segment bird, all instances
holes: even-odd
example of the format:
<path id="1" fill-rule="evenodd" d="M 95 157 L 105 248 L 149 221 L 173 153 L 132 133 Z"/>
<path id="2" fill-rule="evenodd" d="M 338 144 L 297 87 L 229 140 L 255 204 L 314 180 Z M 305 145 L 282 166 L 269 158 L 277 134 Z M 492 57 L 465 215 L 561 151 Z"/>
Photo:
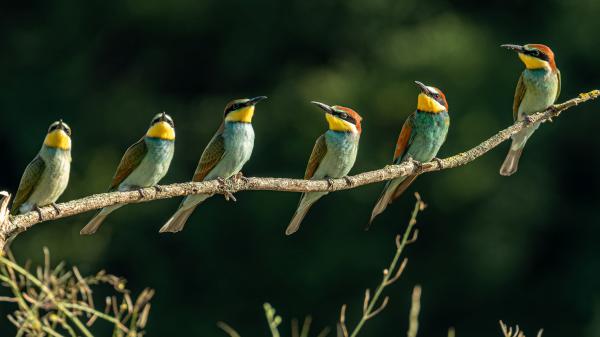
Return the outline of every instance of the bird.
<path id="1" fill-rule="evenodd" d="M 38 212 L 39 220 L 43 220 L 40 207 L 51 205 L 59 215 L 60 211 L 55 203 L 65 190 L 68 184 L 72 159 L 71 156 L 71 128 L 61 120 L 54 122 L 50 125 L 41 148 L 37 155 L 28 165 L 23 174 L 13 203 L 11 209 L 11 214 L 15 215 L 19 214 L 23 214 L 34 210 Z"/>
<path id="2" fill-rule="evenodd" d="M 409 161 L 420 163 L 436 160 L 441 165 L 441 161 L 435 157 L 446 139 L 450 123 L 447 100 L 443 92 L 438 88 L 425 85 L 418 81 L 414 81 L 420 89 L 417 102 L 417 108 L 405 121 L 398 138 L 393 158 L 393 164 L 399 164 Z M 416 178 L 418 174 L 392 179 L 387 182 L 373 210 L 367 229 L 369 228 L 375 217 L 382 213 L 393 200 L 400 196 Z"/>
<path id="3" fill-rule="evenodd" d="M 149 127 L 145 135 L 126 150 L 117 168 L 109 188 L 109 192 L 138 190 L 143 198 L 142 188 L 155 186 L 168 172 L 175 150 L 175 127 L 173 119 L 167 113 L 163 112 L 155 115 L 152 119 Z M 123 206 L 122 204 L 105 207 L 98 212 L 80 232 L 81 235 L 90 235 L 95 233 L 109 214 Z"/>
<path id="4" fill-rule="evenodd" d="M 257 103 L 267 98 L 265 95 L 256 97 L 232 100 L 225 106 L 223 122 L 206 147 L 203 152 L 191 181 L 197 182 L 218 179 L 222 181 L 240 174 L 243 167 L 250 158 L 253 150 L 255 136 L 252 124 L 252 120 Z M 163 226 L 158 232 L 162 233 L 169 232 L 174 233 L 182 231 L 187 220 L 199 204 L 209 198 L 213 194 L 199 194 L 185 197 L 176 212 Z"/>
<path id="5" fill-rule="evenodd" d="M 554 53 L 548 46 L 541 44 L 527 44 L 522 46 L 513 44 L 504 44 L 500 47 L 517 52 L 520 59 L 525 64 L 525 69 L 520 75 L 515 92 L 513 106 L 513 115 L 514 121 L 524 121 L 528 124 L 532 124 L 529 115 L 546 109 L 552 106 L 559 97 L 561 89 L 561 74 L 556 65 Z M 500 175 L 509 176 L 515 173 L 526 142 L 538 128 L 540 124 L 539 122 L 525 128 L 513 135 L 510 149 L 500 169 Z"/>
<path id="6" fill-rule="evenodd" d="M 319 180 L 347 177 L 355 162 L 358 150 L 360 137 L 362 131 L 361 126 L 362 117 L 355 111 L 349 108 L 337 105 L 331 106 L 314 101 L 312 103 L 325 111 L 325 117 L 328 123 L 328 130 L 317 139 L 306 167 L 304 179 Z M 311 206 L 329 192 L 308 192 L 302 194 L 299 204 L 285 232 L 286 236 L 297 232 L 301 223 Z"/>

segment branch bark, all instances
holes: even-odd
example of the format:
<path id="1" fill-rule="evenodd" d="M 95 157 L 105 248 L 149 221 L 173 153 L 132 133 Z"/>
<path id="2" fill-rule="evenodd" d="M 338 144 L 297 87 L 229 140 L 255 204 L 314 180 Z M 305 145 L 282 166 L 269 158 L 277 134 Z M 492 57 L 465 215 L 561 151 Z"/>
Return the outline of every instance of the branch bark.
<path id="1" fill-rule="evenodd" d="M 366 172 L 351 176 L 346 179 L 333 179 L 331 183 L 325 180 L 310 180 L 266 177 L 262 178 L 254 178 L 230 179 L 221 184 L 217 180 L 202 182 L 187 182 L 142 189 L 143 198 L 138 191 L 102 193 L 63 203 L 57 204 L 60 214 L 51 206 L 41 207 L 42 221 L 36 211 L 8 218 L 0 218 L 0 249 L 3 249 L 6 242 L 20 233 L 27 230 L 38 223 L 63 218 L 117 204 L 138 203 L 197 194 L 212 193 L 226 194 L 249 190 L 263 190 L 289 192 L 299 192 L 336 191 L 355 188 L 360 186 L 384 181 L 404 176 L 448 169 L 468 164 L 510 138 L 510 136 L 520 131 L 528 126 L 527 122 L 520 121 L 507 128 L 500 131 L 478 145 L 466 151 L 444 159 L 416 165 L 412 162 L 407 162 L 400 165 L 389 165 L 381 169 Z M 531 115 L 530 122 L 547 122 L 559 116 L 561 112 L 580 104 L 600 97 L 600 90 L 594 90 L 589 92 L 581 94 L 577 97 L 551 107 L 541 112 Z M 0 216 L 7 205 L 7 196 L 1 196 Z"/>

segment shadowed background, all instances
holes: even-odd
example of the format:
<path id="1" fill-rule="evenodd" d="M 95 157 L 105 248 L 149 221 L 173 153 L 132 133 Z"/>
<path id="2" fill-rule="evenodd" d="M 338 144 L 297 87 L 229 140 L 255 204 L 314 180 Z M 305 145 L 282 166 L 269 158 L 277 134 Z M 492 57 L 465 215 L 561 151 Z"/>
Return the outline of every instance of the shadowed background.
<path id="1" fill-rule="evenodd" d="M 314 141 L 327 127 L 321 111 L 307 102 L 313 100 L 352 107 L 364 116 L 362 143 L 353 173 L 380 168 L 390 162 L 400 125 L 416 105 L 415 79 L 440 88 L 447 94 L 452 122 L 441 158 L 471 147 L 512 122 L 512 96 L 522 65 L 514 53 L 499 48 L 500 43 L 546 43 L 554 49 L 563 77 L 561 101 L 598 85 L 600 45 L 593 33 L 598 31 L 599 1 L 490 2 L 359 0 L 287 1 L 74 1 L 58 0 L 3 4 L 0 13 L 0 142 L 2 149 L 0 188 L 15 191 L 23 169 L 38 151 L 49 123 L 62 117 L 73 129 L 73 161 L 71 181 L 62 201 L 104 191 L 124 150 L 143 135 L 153 115 L 164 110 L 173 116 L 177 129 L 176 155 L 163 184 L 189 180 L 202 150 L 221 122 L 223 108 L 229 99 L 265 95 L 270 99 L 258 105 L 254 121 L 256 140 L 254 155 L 243 171 L 248 176 L 302 177 Z M 103 268 L 127 278 L 135 292 L 148 285 L 156 289 L 147 335 L 224 336 L 214 322 L 226 321 L 246 336 L 268 335 L 261 304 L 269 300 L 284 317 L 284 334 L 291 318 L 312 314 L 317 328 L 335 324 L 341 304 L 348 303 L 350 326 L 358 319 L 364 288 L 374 286 L 394 252 L 393 236 L 403 230 L 414 201 L 411 194 L 418 190 L 430 207 L 419 218 L 420 240 L 408 249 L 409 265 L 401 281 L 389 289 L 390 305 L 382 314 L 368 323 L 362 336 L 404 334 L 412 286 L 423 285 L 421 328 L 422 336 L 444 336 L 448 327 L 455 326 L 459 337 L 500 335 L 497 320 L 520 324 L 531 335 L 543 326 L 546 336 L 598 336 L 600 332 L 600 230 L 598 160 L 598 103 L 594 102 L 567 111 L 556 123 L 543 125 L 528 144 L 518 174 L 506 179 L 497 173 L 509 145 L 505 144 L 467 166 L 423 176 L 377 220 L 369 233 L 363 230 L 383 183 L 331 194 L 313 207 L 296 236 L 282 235 L 300 195 L 274 192 L 241 192 L 235 204 L 216 196 L 197 209 L 182 234 L 158 235 L 157 231 L 177 207 L 177 199 L 128 206 L 112 214 L 96 236 L 82 238 L 78 233 L 92 213 L 42 224 L 19 236 L 12 247 L 18 259 L 41 259 L 43 246 L 49 246 L 55 260 L 64 259 L 89 273 Z M 15 333 L 7 320 L 1 321 L 0 335 Z M 0 316 L 8 315 L 11 305 L 1 304 Z"/>

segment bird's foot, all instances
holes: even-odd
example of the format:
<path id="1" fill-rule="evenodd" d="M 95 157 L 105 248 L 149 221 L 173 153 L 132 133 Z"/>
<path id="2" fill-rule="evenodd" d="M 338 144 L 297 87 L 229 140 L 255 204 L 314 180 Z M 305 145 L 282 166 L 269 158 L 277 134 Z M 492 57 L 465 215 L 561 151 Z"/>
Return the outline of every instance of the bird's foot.
<path id="1" fill-rule="evenodd" d="M 437 164 L 439 169 L 444 169 L 444 165 L 442 159 L 435 157 L 434 157 L 432 161 L 435 161 Z"/>
<path id="2" fill-rule="evenodd" d="M 531 116 L 527 115 L 526 115 L 523 120 L 524 120 L 526 126 L 528 126 L 532 124 L 533 124 L 533 120 Z"/>
<path id="3" fill-rule="evenodd" d="M 242 171 L 239 171 L 234 177 L 235 181 L 238 182 L 241 180 L 242 182 L 247 183 L 248 183 L 249 179 L 246 177 L 244 175 Z"/>
<path id="4" fill-rule="evenodd" d="M 138 188 L 137 191 L 140 197 L 140 199 L 144 199 L 146 196 L 144 192 L 144 188 Z"/>
<path id="5" fill-rule="evenodd" d="M 223 191 L 223 194 L 227 202 L 228 201 L 232 200 L 234 202 L 238 201 L 237 200 L 233 194 L 231 192 L 227 191 Z"/>
<path id="6" fill-rule="evenodd" d="M 225 178 L 221 177 L 217 177 L 216 180 L 217 180 L 219 184 L 218 188 L 222 191 L 219 193 L 223 194 L 224 198 L 228 201 L 232 200 L 232 201 L 236 202 L 237 200 L 232 193 L 227 190 L 227 181 Z"/>
<path id="7" fill-rule="evenodd" d="M 348 176 L 344 176 L 343 178 L 348 186 L 352 187 L 353 185 L 354 187 L 354 181 Z"/>
<path id="8" fill-rule="evenodd" d="M 36 204 L 33 208 L 33 210 L 35 210 L 38 214 L 39 221 L 43 221 L 44 220 L 42 214 L 40 207 L 37 205 Z"/>
<path id="9" fill-rule="evenodd" d="M 417 173 L 421 172 L 423 167 L 423 164 L 419 161 L 415 160 L 411 157 L 409 157 L 408 160 L 409 161 L 415 166 Z"/>
<path id="10" fill-rule="evenodd" d="M 334 184 L 333 180 L 334 181 L 331 177 L 327 177 L 326 179 L 328 186 L 328 190 L 332 190 L 334 185 Z"/>
<path id="11" fill-rule="evenodd" d="M 164 188 L 158 185 L 154 185 L 153 187 L 157 193 L 163 192 L 164 190 Z"/>
<path id="12" fill-rule="evenodd" d="M 61 213 L 61 212 L 56 203 L 52 202 L 54 203 L 51 203 L 51 205 L 54 209 L 55 210 L 57 215 L 60 215 Z"/>

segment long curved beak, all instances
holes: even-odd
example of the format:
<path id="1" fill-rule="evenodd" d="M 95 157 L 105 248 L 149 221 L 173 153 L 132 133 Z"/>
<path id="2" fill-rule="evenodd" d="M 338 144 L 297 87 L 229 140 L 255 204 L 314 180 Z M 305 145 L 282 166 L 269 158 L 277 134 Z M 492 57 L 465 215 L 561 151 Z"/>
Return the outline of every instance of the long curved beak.
<path id="1" fill-rule="evenodd" d="M 323 103 L 315 101 L 311 101 L 312 104 L 314 104 L 323 110 L 327 113 L 331 114 L 333 113 L 333 109 L 329 106 Z"/>
<path id="2" fill-rule="evenodd" d="M 247 106 L 251 106 L 256 104 L 261 101 L 268 98 L 266 97 L 268 96 L 259 96 L 249 99 L 247 103 L 246 104 Z"/>
<path id="3" fill-rule="evenodd" d="M 430 90 L 429 89 L 426 85 L 419 81 L 415 81 L 414 83 L 420 88 L 421 92 L 426 94 L 430 94 Z"/>
<path id="4" fill-rule="evenodd" d="M 511 50 L 518 52 L 524 52 L 524 47 L 519 45 L 511 44 L 504 44 L 499 47 L 501 47 L 506 49 Z"/>

